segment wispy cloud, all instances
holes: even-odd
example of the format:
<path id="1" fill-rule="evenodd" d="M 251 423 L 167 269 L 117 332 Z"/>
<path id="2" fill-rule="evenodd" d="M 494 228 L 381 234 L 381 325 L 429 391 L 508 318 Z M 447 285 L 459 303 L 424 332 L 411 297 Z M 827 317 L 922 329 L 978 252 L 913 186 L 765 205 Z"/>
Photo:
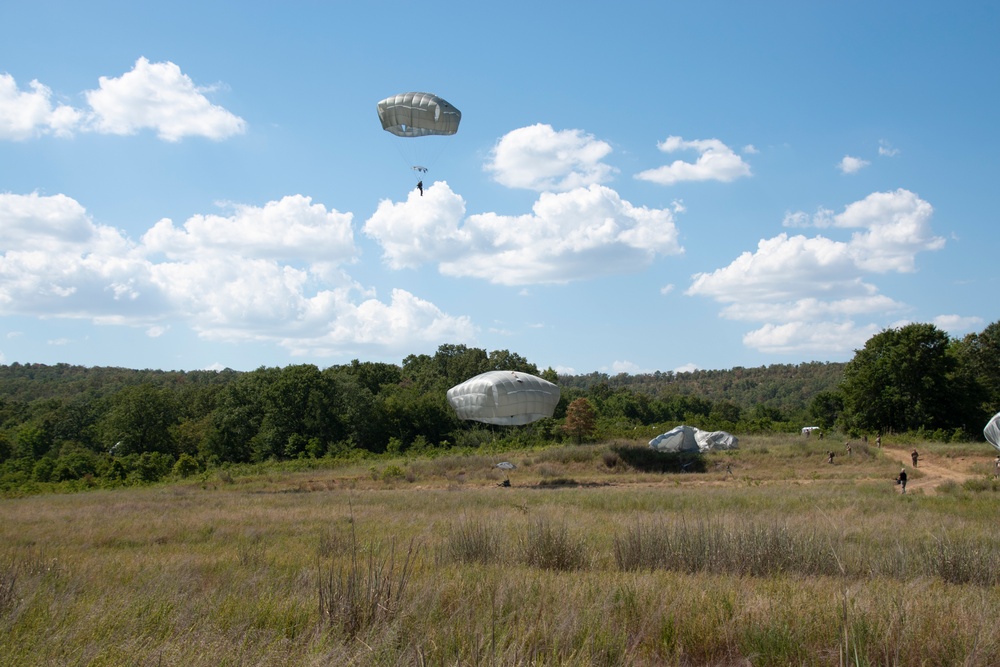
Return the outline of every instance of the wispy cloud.
<path id="1" fill-rule="evenodd" d="M 878 154 L 881 156 L 892 157 L 897 155 L 901 152 L 899 150 L 891 146 L 889 142 L 883 139 L 879 141 Z"/>
<path id="2" fill-rule="evenodd" d="M 681 136 L 671 136 L 658 144 L 658 149 L 667 154 L 683 151 L 693 151 L 699 153 L 696 162 L 688 162 L 677 160 L 670 164 L 637 173 L 634 178 L 664 185 L 670 185 L 687 181 L 715 181 L 728 182 L 751 175 L 750 166 L 730 148 L 717 139 L 685 141 Z"/>

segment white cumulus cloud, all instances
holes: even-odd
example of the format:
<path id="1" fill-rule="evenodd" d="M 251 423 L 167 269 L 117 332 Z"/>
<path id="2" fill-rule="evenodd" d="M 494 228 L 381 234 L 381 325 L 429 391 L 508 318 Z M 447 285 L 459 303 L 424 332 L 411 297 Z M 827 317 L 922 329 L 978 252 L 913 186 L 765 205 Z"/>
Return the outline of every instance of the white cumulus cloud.
<path id="1" fill-rule="evenodd" d="M 425 188 L 423 197 L 411 191 L 405 202 L 381 201 L 372 217 L 367 220 L 363 227 L 364 233 L 378 241 L 383 248 L 383 257 L 389 267 L 395 269 L 412 268 L 450 256 L 460 251 L 467 242 L 467 235 L 461 228 L 461 222 L 465 212 L 465 201 L 452 191 L 446 182 L 437 182 Z"/>
<path id="2" fill-rule="evenodd" d="M 71 136 L 82 115 L 80 111 L 65 104 L 57 104 L 53 106 L 51 89 L 34 80 L 29 83 L 30 91 L 23 91 L 19 89 L 14 78 L 8 74 L 0 74 L 0 139 L 22 140 L 48 134 L 59 136 Z"/>
<path id="3" fill-rule="evenodd" d="M 355 256 L 352 226 L 352 214 L 329 210 L 305 196 L 293 195 L 269 202 L 262 207 L 236 205 L 232 216 L 194 215 L 178 229 L 169 218 L 161 220 L 142 236 L 143 245 L 149 252 L 162 253 L 170 257 L 212 255 L 224 252 L 237 252 L 244 256 L 269 259 L 300 259 L 312 262 L 347 262 Z"/>
<path id="4" fill-rule="evenodd" d="M 222 107 L 212 104 L 204 94 L 208 89 L 199 87 L 172 62 L 151 63 L 145 58 L 139 58 L 132 70 L 118 78 L 100 77 L 99 88 L 86 92 L 86 98 L 92 109 L 90 124 L 96 132 L 124 135 L 133 134 L 143 129 L 152 129 L 164 140 L 174 142 L 188 136 L 201 136 L 217 140 L 243 133 L 246 127 L 245 121 Z"/>
<path id="5" fill-rule="evenodd" d="M 845 174 L 853 174 L 868 166 L 870 162 L 858 157 L 851 156 L 847 155 L 838 164 L 837 166 L 840 171 Z"/>
<path id="6" fill-rule="evenodd" d="M 200 136 L 218 141 L 246 131 L 246 121 L 224 108 L 211 103 L 206 94 L 212 92 L 211 87 L 199 87 L 173 62 L 150 63 L 146 58 L 139 58 L 132 69 L 119 77 L 99 77 L 99 87 L 83 94 L 90 108 L 75 108 L 67 104 L 53 103 L 51 89 L 35 80 L 29 82 L 30 91 L 20 90 L 12 76 L 0 73 L 0 139 L 21 140 L 49 134 L 67 138 L 77 132 L 130 135 L 146 129 L 153 130 L 162 140 L 174 142 L 190 136 Z"/>
<path id="7" fill-rule="evenodd" d="M 907 310 L 908 306 L 880 293 L 872 278 L 887 272 L 907 273 L 914 270 L 917 253 L 943 248 L 944 240 L 931 234 L 932 206 L 910 191 L 901 189 L 890 192 L 877 192 L 848 205 L 837 216 L 822 208 L 813 218 L 803 213 L 785 215 L 785 225 L 830 227 L 833 231 L 851 230 L 849 239 L 839 240 L 820 235 L 812 236 L 783 234 L 759 241 L 756 251 L 743 253 L 727 266 L 695 275 L 686 294 L 708 297 L 722 304 L 721 316 L 733 320 L 763 323 L 743 338 L 747 346 L 766 352 L 842 352 L 859 347 L 879 327 L 874 323 L 857 322 Z"/>
<path id="8" fill-rule="evenodd" d="M 614 375 L 625 374 L 632 374 L 632 375 L 652 372 L 649 370 L 645 369 L 633 362 L 625 360 L 616 360 L 611 363 L 610 368 L 606 367 L 599 369 Z"/>
<path id="9" fill-rule="evenodd" d="M 944 331 L 952 335 L 961 334 L 973 331 L 983 326 L 984 321 L 981 317 L 975 316 L 963 316 L 952 314 L 950 315 L 939 315 L 933 319 L 933 324 Z"/>
<path id="10" fill-rule="evenodd" d="M 856 349 L 860 349 L 869 338 L 877 333 L 881 329 L 873 324 L 858 325 L 851 321 L 842 322 L 792 322 L 781 324 L 767 324 L 760 328 L 744 335 L 743 342 L 747 347 L 767 353 L 796 354 L 804 354 L 820 351 L 833 354 L 847 354 Z"/>
<path id="11" fill-rule="evenodd" d="M 472 342 L 477 330 L 467 316 L 450 316 L 432 303 L 401 289 L 395 289 L 386 303 L 351 279 L 342 268 L 356 258 L 350 214 L 330 210 L 298 194 L 260 206 L 236 205 L 232 216 L 195 215 L 178 227 L 168 220 L 158 221 L 136 244 L 116 229 L 95 223 L 80 203 L 66 196 L 0 194 L 0 314 L 85 319 L 101 324 L 142 327 L 150 337 L 159 337 L 175 326 L 186 326 L 208 340 L 257 341 L 280 345 L 294 354 L 400 353 L 428 343 Z"/>
<path id="12" fill-rule="evenodd" d="M 403 203 L 383 202 L 362 229 L 382 245 L 385 262 L 392 268 L 411 268 L 434 261 L 443 275 L 474 277 L 496 284 L 515 285 L 568 282 L 630 271 L 649 265 L 657 255 L 682 253 L 672 210 L 636 207 L 605 186 L 593 185 L 563 193 L 541 193 L 530 214 L 507 216 L 494 213 L 473 214 L 463 219 L 465 204 L 445 183 L 435 183 L 423 197 L 411 196 Z"/>
<path id="13" fill-rule="evenodd" d="M 699 155 L 695 162 L 675 161 L 670 164 L 637 173 L 634 178 L 664 185 L 670 185 L 686 181 L 715 181 L 728 182 L 751 175 L 750 166 L 729 147 L 718 139 L 697 140 L 687 141 L 678 136 L 671 136 L 658 144 L 658 149 L 667 154 L 682 151 L 696 151 Z"/>
<path id="14" fill-rule="evenodd" d="M 843 212 L 832 219 L 836 227 L 858 229 L 852 236 L 850 246 L 858 264 L 863 269 L 878 273 L 892 271 L 910 272 L 914 270 L 915 257 L 918 252 L 942 249 L 945 244 L 944 238 L 933 235 L 930 226 L 933 207 L 913 192 L 903 189 L 888 192 L 877 192 L 847 206 Z"/>
<path id="15" fill-rule="evenodd" d="M 613 151 L 610 145 L 576 129 L 557 131 L 547 124 L 538 124 L 513 130 L 502 137 L 494 147 L 484 168 L 491 173 L 497 182 L 508 187 L 540 191 L 562 192 L 591 185 L 604 183 L 612 178 L 617 170 L 601 161 Z"/>

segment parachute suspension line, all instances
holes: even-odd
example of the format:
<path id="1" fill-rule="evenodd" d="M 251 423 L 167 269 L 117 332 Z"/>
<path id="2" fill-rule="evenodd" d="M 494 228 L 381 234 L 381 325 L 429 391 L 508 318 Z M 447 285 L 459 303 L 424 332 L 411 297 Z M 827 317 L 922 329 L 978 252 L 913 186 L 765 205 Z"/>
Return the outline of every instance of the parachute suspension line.
<path id="1" fill-rule="evenodd" d="M 424 180 L 425 176 L 429 169 L 428 164 L 430 163 L 422 153 L 426 153 L 426 143 L 423 148 L 410 140 L 400 140 L 389 135 L 386 135 L 386 139 L 392 145 L 399 156 L 401 161 L 408 170 L 413 178 L 414 183 Z"/>
<path id="2" fill-rule="evenodd" d="M 393 141 L 392 137 L 388 137 L 405 165 L 409 168 L 415 182 L 424 180 L 436 161 L 447 147 L 443 141 L 434 151 L 428 151 L 428 142 L 435 141 L 435 137 L 425 138 L 417 144 L 414 140 L 404 141 Z"/>
<path id="3" fill-rule="evenodd" d="M 433 168 L 437 164 L 444 153 L 450 147 L 451 142 L 442 137 L 429 137 L 421 143 L 423 146 L 421 159 L 424 161 L 415 166 L 423 167 L 426 171 Z M 433 145 L 428 149 L 428 144 Z"/>
<path id="4" fill-rule="evenodd" d="M 404 145 L 407 142 L 402 142 L 387 134 L 385 134 L 386 139 L 393 147 L 401 162 L 412 176 L 414 186 L 423 179 L 423 174 L 417 171 L 414 165 L 417 164 L 412 146 Z M 390 175 L 394 178 L 399 176 L 400 172 L 398 169 L 387 164 L 385 168 L 386 175 Z"/>
<path id="5" fill-rule="evenodd" d="M 407 142 L 405 143 L 397 140 L 393 140 L 389 137 L 390 142 L 393 144 L 402 161 L 410 170 L 415 182 L 422 180 L 422 174 L 418 171 L 418 167 L 426 169 L 417 163 L 416 156 L 415 147 Z"/>

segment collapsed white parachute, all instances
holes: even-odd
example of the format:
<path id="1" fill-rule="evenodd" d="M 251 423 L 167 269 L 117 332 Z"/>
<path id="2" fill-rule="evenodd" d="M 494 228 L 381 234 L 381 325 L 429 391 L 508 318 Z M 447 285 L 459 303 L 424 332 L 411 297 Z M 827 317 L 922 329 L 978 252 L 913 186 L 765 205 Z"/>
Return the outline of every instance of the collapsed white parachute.
<path id="1" fill-rule="evenodd" d="M 984 428 L 984 435 L 989 442 L 1000 451 L 1000 412 L 997 412 L 987 424 Z"/>
<path id="2" fill-rule="evenodd" d="M 460 419 L 499 425 L 521 425 L 552 416 L 560 398 L 560 391 L 558 386 L 541 378 L 526 373 L 510 371 L 489 371 L 472 378 L 447 390 L 447 399 Z"/>
<path id="3" fill-rule="evenodd" d="M 691 453 L 718 450 L 734 449 L 738 448 L 738 438 L 724 431 L 717 431 L 709 432 L 685 425 L 680 425 L 669 431 L 659 435 L 649 441 L 649 446 L 655 450 L 662 452 L 675 453 Z"/>

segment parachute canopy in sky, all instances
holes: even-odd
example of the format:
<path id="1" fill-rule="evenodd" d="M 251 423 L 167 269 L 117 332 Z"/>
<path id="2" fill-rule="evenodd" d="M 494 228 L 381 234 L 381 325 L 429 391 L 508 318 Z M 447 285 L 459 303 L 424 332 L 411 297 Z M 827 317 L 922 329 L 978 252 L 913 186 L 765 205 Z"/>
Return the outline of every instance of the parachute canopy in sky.
<path id="1" fill-rule="evenodd" d="M 490 371 L 474 377 L 447 390 L 447 399 L 460 419 L 500 425 L 521 425 L 552 416 L 560 398 L 560 391 L 558 386 L 541 378 L 526 373 L 511 371 Z"/>
<path id="2" fill-rule="evenodd" d="M 984 429 L 984 435 L 989 442 L 1000 451 L 1000 412 L 997 412 L 987 424 Z"/>
<path id="3" fill-rule="evenodd" d="M 438 135 L 452 135 L 457 132 L 461 118 L 461 112 L 447 101 L 433 94 L 420 92 L 407 92 L 388 97 L 377 104 L 378 115 L 384 130 L 400 137 L 420 137 Z"/>

